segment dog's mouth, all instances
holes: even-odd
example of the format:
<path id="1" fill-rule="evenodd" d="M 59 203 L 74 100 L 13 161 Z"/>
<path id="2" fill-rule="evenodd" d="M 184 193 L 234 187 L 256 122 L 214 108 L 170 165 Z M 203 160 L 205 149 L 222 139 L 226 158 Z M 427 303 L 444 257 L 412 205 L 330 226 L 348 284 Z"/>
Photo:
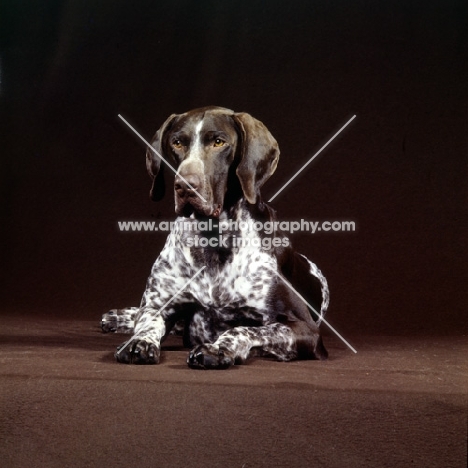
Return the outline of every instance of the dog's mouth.
<path id="1" fill-rule="evenodd" d="M 176 213 L 178 216 L 189 217 L 193 215 L 196 217 L 210 218 L 219 218 L 222 211 L 222 204 L 212 204 L 204 203 L 200 200 L 191 200 L 184 203 L 176 203 Z"/>

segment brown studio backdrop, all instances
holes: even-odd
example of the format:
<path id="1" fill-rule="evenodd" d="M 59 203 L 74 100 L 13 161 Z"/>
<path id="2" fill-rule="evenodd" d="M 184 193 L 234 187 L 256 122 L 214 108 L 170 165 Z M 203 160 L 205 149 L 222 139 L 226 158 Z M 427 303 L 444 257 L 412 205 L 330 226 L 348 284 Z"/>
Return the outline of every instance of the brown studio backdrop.
<path id="1" fill-rule="evenodd" d="M 278 141 L 282 152 L 277 172 L 262 190 L 267 200 L 355 113 L 357 118 L 273 203 L 281 219 L 355 220 L 356 233 L 295 235 L 292 239 L 297 248 L 318 264 L 331 283 L 330 321 L 344 333 L 363 329 L 367 333 L 458 333 L 464 325 L 466 297 L 466 262 L 463 239 L 466 234 L 466 35 L 463 28 L 464 2 L 388 2 L 377 5 L 367 2 L 157 2 L 97 4 L 86 2 L 49 2 L 20 9 L 10 2 L 3 15 L 2 94 L 3 136 L 1 166 L 2 196 L 2 302 L 8 312 L 96 319 L 109 307 L 137 305 L 153 262 L 165 239 L 161 234 L 118 232 L 117 220 L 173 219 L 173 202 L 170 196 L 156 205 L 148 200 L 150 181 L 145 171 L 143 144 L 116 118 L 120 112 L 148 139 L 169 114 L 213 104 L 251 113 L 266 124 Z"/>

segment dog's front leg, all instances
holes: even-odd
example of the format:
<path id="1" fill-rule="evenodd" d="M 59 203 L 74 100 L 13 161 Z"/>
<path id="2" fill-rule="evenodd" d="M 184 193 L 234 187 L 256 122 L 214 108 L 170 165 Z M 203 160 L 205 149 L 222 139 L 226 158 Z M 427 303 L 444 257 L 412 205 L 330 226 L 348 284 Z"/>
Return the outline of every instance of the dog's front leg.
<path id="1" fill-rule="evenodd" d="M 143 307 L 140 310 L 136 319 L 135 332 L 132 338 L 118 347 L 115 356 L 118 362 L 130 364 L 158 364 L 160 359 L 161 340 L 165 335 L 166 331 L 166 327 L 164 319 L 157 309 L 149 307 Z"/>
<path id="2" fill-rule="evenodd" d="M 229 330 L 220 335 L 214 343 L 208 343 L 194 347 L 190 353 L 187 360 L 187 364 L 192 368 L 205 369 L 225 369 L 236 363 L 243 363 L 250 355 L 253 349 L 255 349 L 262 354 L 270 355 L 281 361 L 288 361 L 298 358 L 297 349 L 294 334 L 290 327 L 279 323 L 275 323 L 257 327 L 250 327 L 240 326 Z"/>

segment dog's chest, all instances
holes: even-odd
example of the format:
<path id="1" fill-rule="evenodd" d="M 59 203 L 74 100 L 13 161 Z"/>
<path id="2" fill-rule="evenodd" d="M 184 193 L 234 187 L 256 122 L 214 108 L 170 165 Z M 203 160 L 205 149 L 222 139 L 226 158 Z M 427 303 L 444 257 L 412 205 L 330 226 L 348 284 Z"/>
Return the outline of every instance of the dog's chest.
<path id="1" fill-rule="evenodd" d="M 235 249 L 232 256 L 222 264 L 207 266 L 191 285 L 190 292 L 196 302 L 205 308 L 221 309 L 236 309 L 244 307 L 260 310 L 265 308 L 273 280 L 271 268 L 276 268 L 275 260 L 269 255 L 259 249 L 245 248 Z"/>
<path id="2" fill-rule="evenodd" d="M 198 248 L 190 247 L 190 238 L 199 234 L 189 230 L 180 223 L 176 223 L 157 264 L 160 264 L 153 273 L 156 277 L 172 277 L 171 289 L 175 287 L 183 289 L 179 295 L 179 301 L 184 302 L 195 302 L 205 309 L 220 310 L 247 308 L 259 310 L 265 310 L 272 285 L 276 280 L 274 272 L 277 268 L 276 258 L 259 246 L 259 239 L 257 233 L 247 232 L 236 232 L 237 244 L 231 244 L 228 249 Z M 160 287 L 165 287 L 170 282 L 158 281 Z M 161 269 L 161 262 L 166 266 Z"/>

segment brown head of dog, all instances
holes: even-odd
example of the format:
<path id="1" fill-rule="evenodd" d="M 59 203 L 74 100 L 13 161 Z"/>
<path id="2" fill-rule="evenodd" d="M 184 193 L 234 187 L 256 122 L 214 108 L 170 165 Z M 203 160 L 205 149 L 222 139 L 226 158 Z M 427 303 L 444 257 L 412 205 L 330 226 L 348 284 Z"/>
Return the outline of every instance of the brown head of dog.
<path id="1" fill-rule="evenodd" d="M 217 217 L 242 197 L 250 204 L 254 205 L 260 202 L 260 188 L 274 172 L 277 166 L 280 152 L 277 142 L 262 123 L 246 113 L 236 113 L 231 110 L 219 107 L 204 107 L 179 115 L 173 114 L 164 123 L 152 139 L 151 143 L 156 152 L 148 149 L 146 155 L 147 168 L 153 182 L 150 194 L 152 200 L 160 200 L 165 193 L 162 162 L 157 153 L 175 163 L 177 171 L 174 183 L 175 209 L 177 215 L 182 216 Z"/>

